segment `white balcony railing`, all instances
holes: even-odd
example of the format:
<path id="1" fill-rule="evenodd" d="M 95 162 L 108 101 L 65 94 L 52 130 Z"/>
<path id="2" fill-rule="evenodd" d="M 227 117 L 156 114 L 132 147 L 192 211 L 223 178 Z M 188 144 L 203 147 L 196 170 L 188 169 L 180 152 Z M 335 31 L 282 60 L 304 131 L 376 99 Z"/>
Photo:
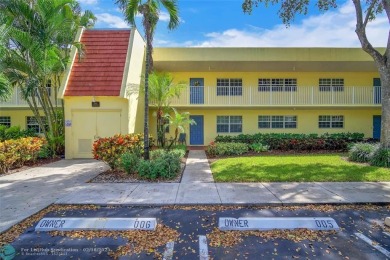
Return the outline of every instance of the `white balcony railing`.
<path id="1" fill-rule="evenodd" d="M 250 87 L 246 86 L 240 87 L 213 87 L 207 86 L 203 87 L 195 86 L 190 86 L 183 90 L 180 98 L 175 98 L 170 104 L 174 106 L 292 106 L 351 106 L 359 106 L 381 105 L 381 87 L 355 87 L 351 86 L 339 87 L 329 87 L 320 89 L 318 86 L 279 87 Z"/>
<path id="2" fill-rule="evenodd" d="M 6 101 L 0 101 L 0 107 L 28 107 L 28 103 L 27 102 L 22 96 L 21 90 L 19 88 L 15 88 L 15 89 L 11 97 L 11 98 Z M 53 105 L 55 104 L 56 100 L 54 96 L 53 89 L 51 88 L 47 88 L 50 94 Z"/>

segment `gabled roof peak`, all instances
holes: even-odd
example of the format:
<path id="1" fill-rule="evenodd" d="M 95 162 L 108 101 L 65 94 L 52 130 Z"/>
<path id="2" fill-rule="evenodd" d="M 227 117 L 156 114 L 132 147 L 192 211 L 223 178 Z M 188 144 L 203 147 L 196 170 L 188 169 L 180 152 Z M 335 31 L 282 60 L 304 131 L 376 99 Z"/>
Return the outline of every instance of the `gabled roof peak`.
<path id="1" fill-rule="evenodd" d="M 65 92 L 65 96 L 119 96 L 121 90 L 127 55 L 131 33 L 130 29 L 111 30 L 109 29 L 88 29 L 83 32 L 81 39 L 85 49 L 85 53 L 80 61 L 76 56 Z"/>

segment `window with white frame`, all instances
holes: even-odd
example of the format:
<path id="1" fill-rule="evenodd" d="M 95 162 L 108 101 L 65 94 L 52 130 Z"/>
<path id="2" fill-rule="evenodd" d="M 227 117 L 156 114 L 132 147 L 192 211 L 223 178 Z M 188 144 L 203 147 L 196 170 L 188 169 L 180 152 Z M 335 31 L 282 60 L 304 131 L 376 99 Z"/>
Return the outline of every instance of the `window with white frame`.
<path id="1" fill-rule="evenodd" d="M 319 81 L 319 90 L 322 91 L 344 91 L 344 79 L 340 78 L 320 78 Z"/>
<path id="2" fill-rule="evenodd" d="M 272 115 L 259 115 L 258 118 L 258 128 L 297 128 L 297 116 L 292 116 Z"/>
<path id="3" fill-rule="evenodd" d="M 242 96 L 242 79 L 236 78 L 230 78 L 232 79 L 226 78 L 220 78 L 218 79 L 217 80 L 217 96 Z"/>
<path id="4" fill-rule="evenodd" d="M 297 79 L 289 78 L 259 78 L 258 81 L 258 90 L 259 92 L 263 92 L 276 91 L 274 92 L 280 91 L 278 92 L 284 91 L 289 92 L 298 90 L 297 89 Z"/>
<path id="5" fill-rule="evenodd" d="M 11 125 L 11 117 L 9 116 L 0 116 L 0 125 L 5 125 L 3 126 L 10 127 Z"/>
<path id="6" fill-rule="evenodd" d="M 36 133 L 43 133 L 43 129 L 39 126 L 38 122 L 35 117 L 31 116 L 29 116 L 28 115 L 27 120 L 26 128 L 29 129 L 33 130 Z M 46 119 L 45 117 L 41 117 L 41 119 L 45 124 L 47 127 L 46 123 Z"/>
<path id="7" fill-rule="evenodd" d="M 319 118 L 319 128 L 343 128 L 344 126 L 344 116 L 340 115 L 320 115 Z"/>
<path id="8" fill-rule="evenodd" d="M 238 133 L 242 132 L 242 116 L 217 116 L 217 133 Z"/>

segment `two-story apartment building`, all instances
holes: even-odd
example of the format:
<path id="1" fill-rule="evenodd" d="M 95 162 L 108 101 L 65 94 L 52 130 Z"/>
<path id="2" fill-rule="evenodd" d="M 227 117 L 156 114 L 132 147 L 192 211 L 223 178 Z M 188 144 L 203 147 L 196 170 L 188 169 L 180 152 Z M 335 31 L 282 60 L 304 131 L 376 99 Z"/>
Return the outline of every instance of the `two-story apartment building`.
<path id="1" fill-rule="evenodd" d="M 197 124 L 187 127 L 187 145 L 206 145 L 218 135 L 262 132 L 293 133 L 362 132 L 367 137 L 379 138 L 380 132 L 381 96 L 379 75 L 371 58 L 359 48 L 260 48 L 154 48 L 154 66 L 156 70 L 172 73 L 176 81 L 186 81 L 188 85 L 179 98 L 174 99 L 170 105 L 182 112 L 188 111 Z M 86 52 L 85 57 L 79 61 L 75 51 L 72 52 L 73 61 L 64 76 L 63 85 L 59 92 L 59 98 L 64 100 L 65 113 L 66 158 L 90 158 L 92 145 L 94 139 L 119 133 L 141 132 L 143 128 L 143 98 L 139 91 L 142 77 L 145 44 L 137 31 L 133 30 L 80 30 L 77 39 L 84 43 Z M 13 99 L 7 102 L 0 103 L 0 123 L 30 127 L 32 118 L 26 106 L 16 93 Z M 156 123 L 153 106 L 150 110 L 150 127 L 152 135 L 156 135 Z"/>
<path id="2" fill-rule="evenodd" d="M 181 96 L 172 102 L 172 106 L 189 112 L 197 124 L 189 127 L 189 145 L 206 145 L 218 135 L 263 132 L 289 133 L 362 132 L 367 137 L 379 138 L 380 132 L 381 96 L 379 75 L 370 57 L 359 48 L 156 48 L 154 54 L 154 65 L 157 70 L 172 72 L 176 80 L 188 82 L 188 86 Z M 151 122 L 153 130 L 155 125 Z"/>

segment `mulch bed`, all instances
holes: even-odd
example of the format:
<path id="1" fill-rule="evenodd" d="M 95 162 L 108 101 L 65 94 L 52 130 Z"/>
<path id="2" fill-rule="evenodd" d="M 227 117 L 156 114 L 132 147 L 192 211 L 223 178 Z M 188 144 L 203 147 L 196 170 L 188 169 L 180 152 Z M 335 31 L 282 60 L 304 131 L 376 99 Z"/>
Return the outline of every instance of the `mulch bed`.
<path id="1" fill-rule="evenodd" d="M 181 169 L 179 174 L 173 179 L 166 179 L 158 178 L 154 180 L 149 180 L 140 178 L 139 174 L 128 174 L 121 170 L 108 170 L 100 174 L 88 181 L 90 183 L 180 183 L 185 168 L 186 162 L 188 155 L 188 151 L 187 151 L 181 162 Z"/>
<path id="2" fill-rule="evenodd" d="M 32 161 L 28 162 L 23 166 L 19 168 L 15 168 L 11 169 L 6 173 L 4 174 L 0 174 L 0 177 L 3 176 L 9 175 L 15 173 L 26 170 L 32 168 L 38 167 L 43 165 L 55 162 L 60 160 L 62 159 L 58 157 L 56 158 L 52 158 L 38 159 L 38 160 L 34 162 Z"/>

